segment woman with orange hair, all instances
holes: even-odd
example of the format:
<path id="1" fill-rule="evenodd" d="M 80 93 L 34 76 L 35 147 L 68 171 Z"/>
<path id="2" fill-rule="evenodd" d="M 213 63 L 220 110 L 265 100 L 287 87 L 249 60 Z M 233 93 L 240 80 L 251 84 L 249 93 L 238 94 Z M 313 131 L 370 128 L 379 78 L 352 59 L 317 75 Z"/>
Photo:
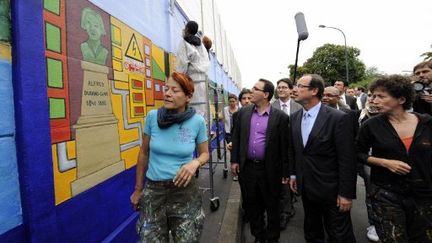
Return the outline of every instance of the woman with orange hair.
<path id="1" fill-rule="evenodd" d="M 194 109 L 188 105 L 194 93 L 193 81 L 188 75 L 176 72 L 172 72 L 165 85 L 164 106 L 157 110 L 150 111 L 146 118 L 143 139 L 137 162 L 135 190 L 130 198 L 133 208 L 140 211 L 140 217 L 137 223 L 137 231 L 141 238 L 140 242 L 169 242 L 169 231 L 174 242 L 198 242 L 204 221 L 204 215 L 201 196 L 194 176 L 197 169 L 208 161 L 209 156 L 207 133 L 204 118 L 196 113 Z M 198 157 L 193 160 L 193 151 L 198 150 Z M 147 181 L 144 186 L 144 175 Z"/>

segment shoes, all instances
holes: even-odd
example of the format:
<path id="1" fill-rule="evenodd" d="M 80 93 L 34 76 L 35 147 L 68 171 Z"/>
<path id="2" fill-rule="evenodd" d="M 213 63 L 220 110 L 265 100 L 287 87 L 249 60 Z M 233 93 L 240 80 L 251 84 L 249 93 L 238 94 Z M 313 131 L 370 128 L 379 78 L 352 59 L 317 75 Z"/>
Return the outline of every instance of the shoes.
<path id="1" fill-rule="evenodd" d="M 234 181 L 238 181 L 238 176 L 233 176 L 232 180 Z"/>
<path id="2" fill-rule="evenodd" d="M 376 232 L 375 226 L 371 225 L 372 226 L 367 227 L 367 237 L 370 241 L 374 242 L 378 242 L 379 240 L 379 238 Z"/>

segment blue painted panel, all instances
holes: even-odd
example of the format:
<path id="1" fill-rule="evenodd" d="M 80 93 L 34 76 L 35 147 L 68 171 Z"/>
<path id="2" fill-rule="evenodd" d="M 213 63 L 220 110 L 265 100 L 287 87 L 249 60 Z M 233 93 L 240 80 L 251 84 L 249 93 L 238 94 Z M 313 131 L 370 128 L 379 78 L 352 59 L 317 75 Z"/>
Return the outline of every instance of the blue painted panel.
<path id="1" fill-rule="evenodd" d="M 123 222 L 127 220 L 134 212 L 129 201 L 129 197 L 132 192 L 135 181 L 135 167 L 133 167 L 86 191 L 61 204 L 56 207 L 58 238 L 59 242 L 100 242 L 104 239 Z M 134 242 L 137 236 L 135 232 L 130 236 L 130 242 Z M 131 224 L 134 225 L 136 221 L 132 221 Z"/>
<path id="2" fill-rule="evenodd" d="M 16 143 L 18 167 L 19 174 L 24 225 L 26 234 L 28 234 L 31 242 L 57 242 L 55 208 L 51 151 L 48 102 L 47 96 L 44 33 L 43 8 L 43 1 L 11 1 L 13 40 L 19 40 L 12 43 L 13 80 L 16 128 Z"/>
<path id="3" fill-rule="evenodd" d="M 21 243 L 28 242 L 28 240 L 26 240 L 25 235 L 24 227 L 25 226 L 21 225 L 14 228 L 3 234 L 0 234 L 0 242 L 6 242 Z"/>
<path id="4" fill-rule="evenodd" d="M 23 226 L 15 228 L 0 236 L 0 240 L 7 235 L 15 238 L 14 242 L 20 242 L 26 232 L 29 242 L 98 242 L 111 239 L 118 242 L 136 242 L 137 235 L 133 231 L 134 220 L 130 221 L 133 212 L 129 202 L 129 196 L 133 189 L 135 177 L 135 167 L 127 170 L 55 207 L 51 149 L 51 144 L 47 96 L 43 23 L 43 1 L 12 1 L 13 39 L 21 40 L 13 45 L 14 50 L 13 67 L 15 103 L 16 133 L 20 180 L 22 195 Z M 149 38 L 157 45 L 169 52 L 175 52 L 181 37 L 181 31 L 186 20 L 179 10 L 174 10 L 174 15 L 169 12 L 168 0 L 137 1 L 131 0 L 118 1 L 112 0 L 91 0 L 104 10 Z M 226 75 L 219 64 L 214 61 L 213 69 L 210 73 L 218 83 L 228 82 Z M 124 223 L 124 230 L 115 230 Z"/>
<path id="5" fill-rule="evenodd" d="M 21 224 L 22 224 L 22 217 L 19 184 L 17 170 L 16 157 L 15 142 L 13 137 L 4 137 L 0 139 L 0 209 L 0 234 L 1 234 Z"/>
<path id="6" fill-rule="evenodd" d="M 3 135 L 9 135 L 14 134 L 15 130 L 14 119 L 13 94 L 12 83 L 12 68 L 11 63 L 6 60 L 0 59 L 0 137 Z"/>

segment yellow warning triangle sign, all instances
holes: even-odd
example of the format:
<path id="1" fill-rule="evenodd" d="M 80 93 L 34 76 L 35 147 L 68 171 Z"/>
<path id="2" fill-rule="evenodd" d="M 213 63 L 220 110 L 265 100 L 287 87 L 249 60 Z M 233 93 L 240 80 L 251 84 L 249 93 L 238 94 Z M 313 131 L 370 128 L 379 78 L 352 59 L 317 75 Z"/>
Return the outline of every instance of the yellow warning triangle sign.
<path id="1" fill-rule="evenodd" d="M 143 58 L 140 51 L 138 43 L 134 34 L 132 34 L 132 36 L 129 42 L 126 52 L 126 56 L 141 62 L 143 62 Z"/>

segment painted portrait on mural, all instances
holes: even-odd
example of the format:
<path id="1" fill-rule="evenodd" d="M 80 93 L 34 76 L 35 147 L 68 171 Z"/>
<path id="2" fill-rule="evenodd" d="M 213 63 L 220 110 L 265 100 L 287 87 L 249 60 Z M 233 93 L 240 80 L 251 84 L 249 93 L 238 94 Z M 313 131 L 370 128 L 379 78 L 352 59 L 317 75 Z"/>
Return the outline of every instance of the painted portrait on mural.
<path id="1" fill-rule="evenodd" d="M 143 120 L 149 110 L 160 107 L 163 103 L 163 88 L 166 77 L 173 69 L 174 56 L 152 43 L 152 41 L 88 1 L 79 1 L 73 2 L 59 1 L 60 5 L 45 4 L 45 10 L 47 25 L 47 59 L 51 62 L 57 58 L 59 51 L 66 57 L 59 65 L 62 69 L 55 69 L 56 66 L 48 65 L 48 91 L 49 100 L 64 98 L 64 116 L 51 116 L 51 126 L 52 140 L 55 195 L 57 205 L 101 183 L 135 165 L 141 139 Z M 54 31 L 48 31 L 59 28 L 60 38 L 52 38 Z M 55 84 L 63 74 L 62 85 L 50 86 L 51 82 Z M 65 97 L 56 96 L 60 87 L 64 91 Z M 50 48 L 57 45 L 58 49 Z"/>
<path id="2" fill-rule="evenodd" d="M 87 40 L 81 44 L 81 51 L 84 61 L 86 61 L 102 65 L 105 65 L 108 54 L 108 50 L 102 45 L 101 40 L 101 36 L 106 34 L 106 33 L 101 16 L 96 12 L 90 8 L 84 8 L 82 12 L 81 19 L 81 28 L 87 32 L 88 36 Z"/>

